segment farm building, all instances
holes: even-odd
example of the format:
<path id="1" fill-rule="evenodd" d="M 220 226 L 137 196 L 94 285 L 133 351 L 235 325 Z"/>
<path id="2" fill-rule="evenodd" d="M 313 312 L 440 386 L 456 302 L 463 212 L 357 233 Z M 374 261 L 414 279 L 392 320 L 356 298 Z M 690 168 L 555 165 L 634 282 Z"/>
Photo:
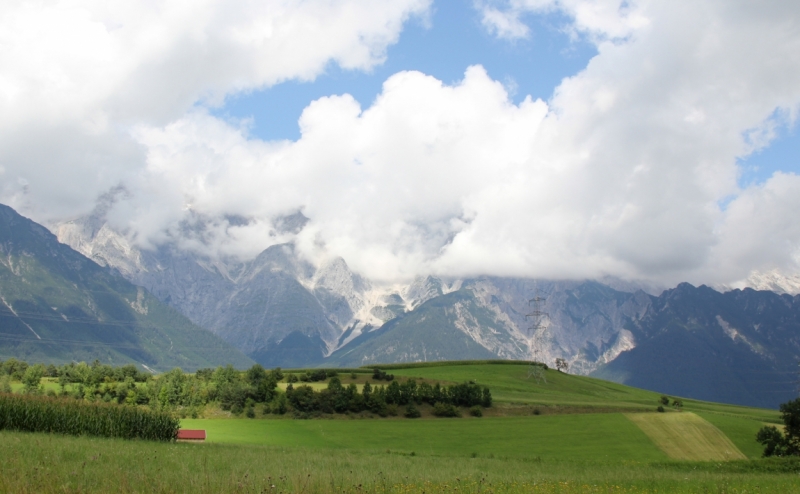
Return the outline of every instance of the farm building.
<path id="1" fill-rule="evenodd" d="M 186 442 L 203 442 L 206 438 L 206 430 L 198 430 L 180 429 L 176 438 L 177 441 Z"/>

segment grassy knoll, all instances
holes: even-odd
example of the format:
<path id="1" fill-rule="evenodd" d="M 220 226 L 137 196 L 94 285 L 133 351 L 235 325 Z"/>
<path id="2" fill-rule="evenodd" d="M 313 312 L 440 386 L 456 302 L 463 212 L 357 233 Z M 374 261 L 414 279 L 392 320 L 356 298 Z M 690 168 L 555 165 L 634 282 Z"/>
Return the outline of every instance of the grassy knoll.
<path id="1" fill-rule="evenodd" d="M 206 429 L 209 442 L 279 446 L 294 446 L 318 449 L 381 451 L 389 450 L 409 454 L 413 452 L 436 456 L 481 456 L 597 460 L 630 460 L 655 461 L 668 459 L 639 428 L 621 414 L 575 414 L 558 416 L 406 420 L 402 419 L 382 420 L 182 420 L 182 427 Z"/>
<path id="2" fill-rule="evenodd" d="M 476 365 L 444 365 L 411 367 L 391 370 L 396 376 L 417 377 L 444 381 L 459 382 L 473 380 L 479 384 L 489 386 L 495 401 L 500 403 L 535 404 L 547 406 L 625 409 L 652 409 L 660 394 L 605 381 L 581 376 L 576 376 L 551 370 L 546 371 L 547 383 L 536 383 L 533 378 L 528 378 L 528 364 L 503 365 L 491 364 Z"/>
<path id="3" fill-rule="evenodd" d="M 432 365 L 427 364 L 405 365 L 400 368 L 386 367 L 397 376 L 415 377 L 450 382 L 461 382 L 471 380 L 489 387 L 496 402 L 500 405 L 507 404 L 538 405 L 542 413 L 565 411 L 595 410 L 614 411 L 653 411 L 661 394 L 594 378 L 563 373 L 551 369 L 546 372 L 547 382 L 538 383 L 528 376 L 528 365 L 524 363 L 494 363 L 465 365 L 460 363 L 449 365 L 438 361 Z M 683 398 L 684 410 L 725 415 L 775 423 L 780 422 L 778 411 L 701 401 Z"/>
<path id="4" fill-rule="evenodd" d="M 653 442 L 660 449 L 672 459 L 705 461 L 709 460 L 720 461 L 726 461 L 734 459 L 746 459 L 745 455 L 740 451 L 728 437 L 712 424 L 695 414 L 690 412 L 681 413 L 648 413 L 626 414 L 629 419 L 638 426 Z"/>
<path id="5" fill-rule="evenodd" d="M 797 492 L 800 487 L 800 463 L 763 460 L 719 463 L 555 460 L 524 458 L 472 458 L 431 456 L 421 451 L 414 455 L 373 451 L 343 450 L 335 452 L 311 448 L 210 444 L 171 444 L 0 431 L 0 492 L 33 493 L 62 492 L 180 492 L 207 493 L 230 492 L 356 493 L 367 492 L 394 493 L 420 492 L 509 493 L 654 493 L 673 492 L 776 493 Z"/>
<path id="6" fill-rule="evenodd" d="M 551 370 L 547 372 L 547 383 L 538 383 L 527 377 L 528 364 L 434 364 L 390 369 L 400 379 L 411 377 L 427 381 L 462 382 L 471 380 L 490 387 L 496 404 L 484 418 L 410 420 L 406 419 L 297 421 L 287 420 L 229 420 L 183 421 L 184 427 L 208 429 L 210 441 L 332 449 L 393 450 L 407 453 L 412 451 L 444 456 L 493 455 L 497 456 L 583 459 L 654 460 L 665 457 L 656 440 L 646 435 L 619 412 L 649 412 L 642 417 L 673 417 L 676 426 L 678 416 L 692 417 L 695 411 L 700 422 L 717 431 L 716 446 L 752 458 L 760 458 L 762 448 L 754 439 L 763 422 L 775 422 L 779 415 L 774 411 L 684 399 L 684 412 L 676 413 L 670 407 L 665 414 L 653 414 L 661 394 L 591 378 L 566 374 Z M 715 453 L 701 450 L 677 457 L 716 459 Z M 680 422 L 688 436 L 697 435 L 697 423 Z M 697 447 L 698 438 L 689 437 L 684 449 Z M 495 417 L 490 415 L 516 415 L 520 416 Z M 369 377 L 358 375 L 358 382 Z M 313 383 L 322 388 L 325 383 Z"/>

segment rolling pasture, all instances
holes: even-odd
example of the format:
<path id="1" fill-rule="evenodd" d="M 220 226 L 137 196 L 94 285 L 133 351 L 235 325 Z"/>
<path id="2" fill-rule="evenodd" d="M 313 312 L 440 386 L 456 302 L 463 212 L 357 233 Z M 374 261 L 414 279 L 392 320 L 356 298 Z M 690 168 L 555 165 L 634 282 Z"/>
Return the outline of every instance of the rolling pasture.
<path id="1" fill-rule="evenodd" d="M 684 399 L 680 412 L 669 406 L 664 414 L 655 412 L 661 394 L 596 379 L 548 370 L 545 382 L 537 382 L 528 376 L 528 364 L 437 364 L 383 367 L 398 377 L 452 383 L 473 381 L 491 388 L 495 403 L 482 418 L 412 420 L 401 418 L 374 420 L 360 418 L 300 421 L 287 419 L 258 420 L 204 419 L 182 421 L 183 427 L 207 429 L 209 442 L 237 444 L 257 444 L 281 447 L 298 446 L 317 449 L 381 451 L 449 456 L 490 456 L 583 460 L 655 461 L 673 459 L 712 460 L 761 457 L 762 448 L 753 438 L 764 422 L 778 423 L 777 411 Z"/>
<path id="2" fill-rule="evenodd" d="M 777 411 L 685 400 L 681 410 L 668 406 L 665 413 L 655 412 L 661 394 L 589 378 L 548 371 L 546 383 L 529 378 L 527 364 L 452 364 L 385 367 L 399 379 L 409 377 L 445 383 L 474 381 L 491 389 L 495 404 L 483 417 L 441 418 L 364 418 L 363 414 L 306 420 L 270 415 L 259 418 L 184 419 L 181 427 L 206 429 L 209 437 L 205 444 L 168 444 L 0 432 L 0 492 L 74 492 L 97 491 L 136 492 L 477 492 L 509 493 L 704 492 L 800 492 L 800 462 L 783 459 L 760 459 L 761 449 L 754 436 L 763 423 L 778 423 Z M 365 369 L 357 376 L 358 385 L 369 378 Z"/>

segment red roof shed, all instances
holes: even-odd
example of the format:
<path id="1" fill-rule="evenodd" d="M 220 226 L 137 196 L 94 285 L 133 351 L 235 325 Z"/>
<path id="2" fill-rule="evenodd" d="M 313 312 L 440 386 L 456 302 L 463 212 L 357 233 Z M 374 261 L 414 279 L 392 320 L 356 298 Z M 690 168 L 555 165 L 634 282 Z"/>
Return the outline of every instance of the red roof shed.
<path id="1" fill-rule="evenodd" d="M 206 430 L 196 430 L 180 429 L 177 436 L 177 440 L 202 441 L 206 439 Z"/>

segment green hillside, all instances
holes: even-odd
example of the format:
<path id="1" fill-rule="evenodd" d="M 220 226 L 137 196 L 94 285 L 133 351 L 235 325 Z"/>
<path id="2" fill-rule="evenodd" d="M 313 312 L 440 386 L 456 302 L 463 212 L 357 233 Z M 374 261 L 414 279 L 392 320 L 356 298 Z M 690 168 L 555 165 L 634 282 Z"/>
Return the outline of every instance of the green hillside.
<path id="1" fill-rule="evenodd" d="M 316 449 L 378 451 L 388 449 L 406 454 L 423 452 L 435 456 L 501 456 L 505 457 L 629 461 L 653 461 L 675 459 L 701 459 L 711 460 L 761 457 L 761 449 L 754 436 L 764 422 L 778 423 L 777 411 L 682 399 L 683 407 L 667 406 L 664 414 L 656 412 L 661 394 L 587 377 L 570 375 L 550 369 L 545 372 L 546 383 L 528 376 L 529 364 L 522 362 L 488 361 L 481 362 L 444 362 L 380 366 L 398 379 L 413 378 L 444 383 L 475 382 L 491 389 L 495 404 L 480 418 L 441 419 L 433 418 L 413 420 L 404 418 L 361 420 L 340 420 L 222 419 L 184 420 L 183 427 L 207 429 L 211 443 L 258 444 L 274 447 L 300 447 Z"/>
<path id="2" fill-rule="evenodd" d="M 585 409 L 589 411 L 639 410 L 648 411 L 655 409 L 662 394 L 590 377 L 573 375 L 550 369 L 545 374 L 547 382 L 537 383 L 533 377 L 529 377 L 529 364 L 524 362 L 502 361 L 490 361 L 486 364 L 465 362 L 442 362 L 395 365 L 383 365 L 379 367 L 399 376 L 416 377 L 455 382 L 460 382 L 472 380 L 482 385 L 489 386 L 496 401 L 502 404 L 523 405 L 540 405 L 541 412 L 547 412 L 549 406 L 555 410 L 568 408 Z M 764 422 L 773 422 L 777 420 L 777 411 L 709 402 L 673 396 L 682 400 L 686 411 L 715 413 L 741 417 Z"/>
<path id="3" fill-rule="evenodd" d="M 419 360 L 494 358 L 494 354 L 479 344 L 471 337 L 457 327 L 453 305 L 460 304 L 479 321 L 481 327 L 493 329 L 497 327 L 493 314 L 478 305 L 472 292 L 468 290 L 459 290 L 427 301 L 411 312 L 388 322 L 377 330 L 364 334 L 330 356 L 323 365 L 334 366 L 356 366 L 371 362 L 405 362 Z M 496 334 L 502 334 L 499 327 Z"/>
<path id="4" fill-rule="evenodd" d="M 163 371 L 177 366 L 191 370 L 201 367 L 231 364 L 241 367 L 252 365 L 252 361 L 214 334 L 191 323 L 186 317 L 160 302 L 147 291 L 106 270 L 67 246 L 62 244 L 45 228 L 19 215 L 10 208 L 0 205 L 0 359 L 14 358 L 31 362 L 58 363 L 95 360 L 114 365 L 132 363 Z"/>

